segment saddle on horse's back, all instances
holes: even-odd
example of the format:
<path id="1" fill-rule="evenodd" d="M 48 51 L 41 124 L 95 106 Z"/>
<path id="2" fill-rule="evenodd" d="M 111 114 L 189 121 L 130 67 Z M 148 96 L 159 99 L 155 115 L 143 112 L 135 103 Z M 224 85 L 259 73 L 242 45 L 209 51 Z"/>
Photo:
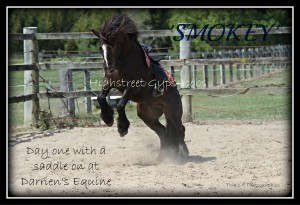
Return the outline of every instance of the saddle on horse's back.
<path id="1" fill-rule="evenodd" d="M 152 47 L 145 44 L 141 44 L 142 47 L 147 54 L 151 52 L 152 51 Z M 148 55 L 149 58 L 158 63 L 159 62 L 163 59 L 162 58 L 161 56 L 150 56 Z"/>
<path id="2" fill-rule="evenodd" d="M 158 87 L 161 86 L 163 81 L 168 80 L 172 86 L 176 86 L 176 84 L 173 78 L 159 63 L 162 59 L 162 57 L 161 56 L 151 57 L 147 54 L 152 51 L 152 47 L 144 44 L 141 44 L 141 46 L 145 54 L 145 60 L 148 67 L 148 68 L 152 69 L 153 75 L 154 73 L 154 78 L 156 81 L 153 89 L 152 94 L 154 97 L 158 97 L 164 94 L 164 89 Z M 152 61 L 153 63 L 150 62 Z"/>

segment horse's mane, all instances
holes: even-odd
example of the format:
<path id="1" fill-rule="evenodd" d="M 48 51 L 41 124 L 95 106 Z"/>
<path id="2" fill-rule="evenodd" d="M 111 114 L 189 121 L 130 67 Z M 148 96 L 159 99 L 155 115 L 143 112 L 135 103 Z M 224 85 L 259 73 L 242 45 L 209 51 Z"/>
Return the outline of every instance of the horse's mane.
<path id="1" fill-rule="evenodd" d="M 131 34 L 129 35 L 136 39 L 137 39 L 138 34 L 138 30 L 133 20 L 129 17 L 125 15 L 114 15 L 114 16 L 105 22 L 104 25 L 100 31 L 100 34 L 104 41 L 108 41 L 112 40 L 115 36 L 116 34 L 121 32 L 127 34 Z"/>

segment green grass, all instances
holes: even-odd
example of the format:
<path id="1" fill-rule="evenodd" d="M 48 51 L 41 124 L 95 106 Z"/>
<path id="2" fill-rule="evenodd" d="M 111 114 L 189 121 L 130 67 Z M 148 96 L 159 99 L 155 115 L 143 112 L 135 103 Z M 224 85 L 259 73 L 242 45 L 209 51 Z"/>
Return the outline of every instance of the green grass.
<path id="1" fill-rule="evenodd" d="M 9 72 L 8 77 L 8 86 L 9 96 L 13 96 L 22 95 L 24 92 L 24 87 L 22 86 L 24 83 L 24 72 L 22 71 L 17 71 L 15 72 Z"/>
<path id="2" fill-rule="evenodd" d="M 192 101 L 192 107 L 193 119 L 197 120 L 230 119 L 238 119 L 242 120 L 246 119 L 269 120 L 286 120 L 290 119 L 291 109 L 290 93 L 286 93 L 279 95 L 271 95 L 263 93 L 248 93 L 226 97 L 214 97 L 206 95 L 193 96 Z M 227 94 L 222 96 L 228 96 Z"/>
<path id="3" fill-rule="evenodd" d="M 231 96 L 227 95 L 220 95 L 223 96 L 229 96 L 227 97 L 213 97 L 208 95 L 204 95 L 193 96 L 192 101 L 193 119 L 199 120 L 216 119 L 247 119 L 270 120 L 286 120 L 291 119 L 291 93 L 288 92 L 283 94 L 277 93 L 279 95 L 271 95 L 267 93 L 255 93 L 247 92 L 249 93 Z M 268 87 L 270 86 L 291 87 L 291 70 L 283 70 L 283 71 L 263 76 L 259 79 L 253 78 L 249 79 L 249 72 L 248 75 L 248 79 L 240 82 L 235 81 L 236 84 L 232 85 L 234 87 Z M 234 75 L 236 74 L 236 70 L 234 66 Z M 228 68 L 225 75 L 228 76 Z"/>
<path id="4" fill-rule="evenodd" d="M 9 104 L 8 111 L 8 121 L 9 127 L 14 127 L 22 125 L 24 122 L 23 117 L 24 119 L 24 113 L 23 106 L 24 108 L 24 103 L 12 103 L 14 104 Z"/>

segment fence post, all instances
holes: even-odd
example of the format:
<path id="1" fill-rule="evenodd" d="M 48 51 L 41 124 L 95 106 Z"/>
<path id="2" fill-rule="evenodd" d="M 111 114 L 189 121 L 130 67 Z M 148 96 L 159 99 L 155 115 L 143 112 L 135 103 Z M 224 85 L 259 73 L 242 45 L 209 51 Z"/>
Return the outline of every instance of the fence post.
<path id="1" fill-rule="evenodd" d="M 85 72 L 85 89 L 86 91 L 90 91 L 91 90 L 90 79 L 90 71 L 88 70 L 83 71 Z M 92 113 L 91 101 L 91 97 L 86 97 L 85 106 L 86 104 L 86 110 L 88 114 Z"/>
<path id="2" fill-rule="evenodd" d="M 285 54 L 284 47 L 283 45 L 279 45 L 280 55 L 280 57 L 285 57 L 285 55 L 284 52 Z M 284 70 L 286 65 L 285 64 L 283 61 L 281 64 L 281 69 Z"/>
<path id="3" fill-rule="evenodd" d="M 39 119 L 39 112 L 40 110 L 39 101 L 38 97 L 35 97 L 32 101 L 28 101 L 24 102 L 24 124 L 28 125 L 31 124 L 36 127 Z M 38 69 L 36 70 L 28 71 L 24 71 L 24 95 L 31 94 L 35 94 L 39 93 L 39 71 Z M 38 55 L 39 51 L 37 38 L 33 40 L 24 40 L 24 64 L 38 64 Z M 23 29 L 23 33 L 26 34 L 33 34 L 37 33 L 37 27 L 24 27 Z"/>
<path id="4" fill-rule="evenodd" d="M 244 79 L 247 79 L 247 64 L 243 64 L 243 71 Z M 242 49 L 242 58 L 246 58 L 246 54 L 247 56 L 246 51 L 245 49 Z"/>
<path id="5" fill-rule="evenodd" d="M 240 64 L 235 65 L 237 66 L 237 80 L 240 81 L 241 80 L 240 71 Z M 241 54 L 239 49 L 236 49 L 236 53 L 239 58 L 241 58 Z"/>
<path id="6" fill-rule="evenodd" d="M 203 77 L 206 89 L 207 87 L 208 89 L 208 65 L 203 65 Z M 205 52 L 202 53 L 202 58 L 205 59 L 207 59 L 207 53 Z"/>
<path id="7" fill-rule="evenodd" d="M 85 89 L 86 91 L 90 91 L 91 90 L 90 79 L 90 72 L 87 68 L 85 71 L 84 69 L 85 75 Z M 92 97 L 86 97 L 85 100 L 85 104 L 86 110 L 88 114 L 92 113 L 91 98 Z M 90 53 L 91 52 L 87 52 L 86 55 L 85 63 L 89 61 Z"/>
<path id="8" fill-rule="evenodd" d="M 208 88 L 208 65 L 203 65 L 203 71 L 204 79 L 205 87 Z"/>
<path id="9" fill-rule="evenodd" d="M 252 63 L 248 66 L 250 66 L 250 72 L 249 70 L 250 76 L 250 78 L 253 78 L 253 64 Z M 253 50 L 254 49 L 250 48 L 248 49 L 249 55 L 249 57 L 252 58 L 254 57 Z"/>
<path id="10" fill-rule="evenodd" d="M 183 112 L 182 119 L 183 123 L 192 121 L 192 100 L 191 95 L 183 95 L 182 98 L 182 102 Z M 191 66 L 185 65 L 181 67 L 180 78 L 181 83 L 181 88 L 183 89 L 190 89 L 191 87 Z M 185 36 L 180 42 L 180 59 L 182 60 L 186 59 L 190 59 L 191 55 L 191 39 L 187 40 Z"/>
<path id="11" fill-rule="evenodd" d="M 74 99 L 75 98 L 71 97 L 69 98 L 68 99 L 68 107 L 70 115 L 71 118 L 75 117 L 75 104 Z M 68 92 L 70 92 L 74 91 L 73 84 L 72 74 L 72 70 L 71 69 L 67 71 L 67 78 L 68 88 Z"/>
<path id="12" fill-rule="evenodd" d="M 257 62 L 256 65 L 256 78 L 260 78 L 259 64 Z M 255 48 L 255 58 L 261 57 L 259 55 L 259 48 Z"/>
<path id="13" fill-rule="evenodd" d="M 270 48 L 269 45 L 266 49 L 266 57 L 270 57 L 271 56 L 270 53 Z M 267 74 L 271 73 L 270 72 L 270 63 L 268 63 L 267 66 Z"/>
<path id="14" fill-rule="evenodd" d="M 275 47 L 275 57 L 280 57 L 279 54 L 279 49 L 277 44 Z M 275 64 L 275 67 L 277 71 L 280 69 L 280 63 L 279 62 Z"/>
<path id="15" fill-rule="evenodd" d="M 170 70 L 171 74 L 171 75 L 175 81 L 175 75 L 174 66 L 170 66 L 171 72 Z M 169 60 L 173 59 L 171 58 L 173 57 L 169 56 Z"/>
<path id="16" fill-rule="evenodd" d="M 229 65 L 230 82 L 233 82 L 233 66 L 231 62 Z M 232 50 L 229 50 L 228 53 L 229 56 L 227 57 L 232 58 Z"/>
<path id="17" fill-rule="evenodd" d="M 261 65 L 261 72 L 263 76 L 265 73 L 265 67 L 264 69 L 265 66 L 263 62 Z M 260 57 L 264 57 L 264 55 L 263 48 L 260 48 L 259 51 L 260 54 L 259 55 Z"/>
<path id="18" fill-rule="evenodd" d="M 213 86 L 217 86 L 217 75 L 216 66 L 214 63 L 213 68 L 213 77 L 212 75 L 213 79 Z M 215 48 L 212 54 L 214 59 L 218 58 L 217 57 L 216 51 Z"/>
<path id="19" fill-rule="evenodd" d="M 270 46 L 271 51 L 271 55 L 273 58 L 276 57 L 275 46 Z M 276 63 L 272 63 L 272 67 L 271 71 L 274 72 L 275 72 L 277 66 Z"/>
<path id="20" fill-rule="evenodd" d="M 221 84 L 226 84 L 225 71 L 225 65 L 223 64 L 221 64 L 220 67 L 221 82 Z M 224 59 L 225 55 L 224 50 L 223 50 L 219 52 L 221 58 Z"/>
<path id="21" fill-rule="evenodd" d="M 197 65 L 193 65 L 193 74 L 194 88 L 197 88 Z"/>
<path id="22" fill-rule="evenodd" d="M 60 91 L 65 92 L 69 91 L 68 90 L 67 79 L 67 72 L 68 70 L 64 68 L 60 68 L 62 69 L 59 69 L 60 86 Z M 65 116 L 69 114 L 68 104 L 68 100 L 65 98 L 61 98 L 62 104 L 61 102 L 61 107 L 60 112 L 61 116 Z"/>
<path id="23" fill-rule="evenodd" d="M 282 46 L 283 52 L 283 56 L 281 57 L 286 57 L 287 59 L 287 52 L 288 54 L 287 47 L 288 46 L 284 45 Z M 287 69 L 288 67 L 288 63 L 287 62 L 282 64 L 284 64 L 284 69 Z"/>
<path id="24" fill-rule="evenodd" d="M 277 44 L 278 56 L 278 57 L 282 57 L 281 47 L 280 43 L 278 46 Z M 280 61 L 279 66 L 279 70 L 283 69 L 282 68 L 282 64 Z"/>
<path id="25" fill-rule="evenodd" d="M 287 45 L 287 56 L 289 62 L 291 59 L 291 49 L 290 45 Z M 291 69 L 292 67 L 292 63 L 288 63 L 288 67 L 286 68 Z"/>
<path id="26" fill-rule="evenodd" d="M 43 62 L 44 60 L 44 56 L 45 50 L 43 50 L 39 52 L 38 56 L 39 62 Z"/>

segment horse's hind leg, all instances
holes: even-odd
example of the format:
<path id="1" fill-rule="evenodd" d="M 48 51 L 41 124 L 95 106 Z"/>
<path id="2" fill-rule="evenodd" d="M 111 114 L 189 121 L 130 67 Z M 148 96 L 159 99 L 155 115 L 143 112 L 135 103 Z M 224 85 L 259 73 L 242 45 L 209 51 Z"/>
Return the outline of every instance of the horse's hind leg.
<path id="1" fill-rule="evenodd" d="M 181 118 L 182 114 L 182 107 L 180 101 L 177 103 L 173 102 L 174 103 L 170 103 L 162 109 L 167 119 L 167 125 L 166 127 L 167 131 L 166 140 L 167 146 L 167 150 L 173 154 L 175 155 L 179 154 L 181 157 L 185 157 L 189 155 L 189 151 L 184 141 L 185 135 L 185 127 L 183 126 Z"/>
<path id="2" fill-rule="evenodd" d="M 140 119 L 141 118 L 143 120 L 146 125 L 154 131 L 156 132 L 160 139 L 160 142 L 161 150 L 164 150 L 164 148 L 166 144 L 165 137 L 166 133 L 166 129 L 164 125 L 162 125 L 159 121 L 159 117 L 163 114 L 162 110 L 154 107 L 152 107 L 146 104 L 138 103 L 137 106 L 137 113 Z"/>
<path id="3" fill-rule="evenodd" d="M 184 143 L 185 133 L 185 128 L 183 124 L 182 126 L 182 131 L 183 129 L 182 137 L 180 137 L 181 141 L 180 139 L 179 148 L 179 153 L 183 156 L 187 156 L 189 155 L 189 151 L 185 142 Z"/>
<path id="4" fill-rule="evenodd" d="M 114 122 L 113 113 L 114 113 L 112 108 L 107 104 L 106 97 L 111 89 L 111 88 L 108 84 L 104 84 L 106 85 L 103 85 L 102 89 L 97 97 L 97 99 L 99 103 L 101 111 L 100 115 L 101 119 L 105 122 L 106 125 L 111 126 L 112 126 Z"/>

